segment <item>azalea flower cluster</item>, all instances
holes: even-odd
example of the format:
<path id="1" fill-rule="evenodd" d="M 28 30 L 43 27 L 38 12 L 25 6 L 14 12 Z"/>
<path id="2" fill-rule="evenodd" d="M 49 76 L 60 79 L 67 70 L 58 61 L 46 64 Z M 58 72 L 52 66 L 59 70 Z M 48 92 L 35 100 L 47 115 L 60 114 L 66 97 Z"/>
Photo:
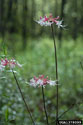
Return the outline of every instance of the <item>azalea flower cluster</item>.
<path id="1" fill-rule="evenodd" d="M 45 16 L 42 18 L 41 16 L 39 21 L 35 21 L 42 26 L 50 26 L 54 23 L 57 23 L 55 24 L 59 27 L 57 28 L 63 27 L 61 28 L 66 27 L 62 25 L 62 21 L 64 20 L 58 21 L 59 17 L 59 16 L 55 18 L 54 19 L 51 13 L 48 17 L 46 16 Z"/>
<path id="2" fill-rule="evenodd" d="M 30 81 L 29 85 L 30 83 L 30 86 L 37 87 L 39 87 L 48 85 L 48 84 L 52 86 L 56 85 L 56 81 L 48 80 L 48 75 L 45 79 L 44 76 L 45 75 L 41 75 L 38 77 L 34 76 Z"/>
<path id="3" fill-rule="evenodd" d="M 9 61 L 6 57 L 5 59 L 1 59 L 0 64 L 0 69 L 2 72 L 5 68 L 6 67 L 10 68 L 11 69 L 15 68 L 15 66 L 23 67 L 22 66 L 22 65 L 18 63 L 19 62 L 14 59 L 10 59 Z"/>

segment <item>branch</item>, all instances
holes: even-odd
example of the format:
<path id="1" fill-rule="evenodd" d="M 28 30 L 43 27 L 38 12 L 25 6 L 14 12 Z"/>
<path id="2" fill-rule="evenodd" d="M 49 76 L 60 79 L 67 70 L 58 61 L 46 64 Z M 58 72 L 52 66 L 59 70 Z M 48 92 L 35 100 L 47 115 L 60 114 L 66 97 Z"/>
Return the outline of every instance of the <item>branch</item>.
<path id="1" fill-rule="evenodd" d="M 65 114 L 77 105 L 83 104 L 83 100 L 82 102 L 80 102 L 73 104 L 65 111 L 57 118 L 59 119 Z"/>
<path id="2" fill-rule="evenodd" d="M 33 119 L 32 115 L 28 106 L 25 99 L 20 87 L 20 86 L 17 79 L 15 74 L 13 70 L 12 71 L 13 75 L 17 85 L 20 93 L 23 101 L 27 110 L 27 111 L 29 114 L 32 121 L 33 125 L 35 125 L 35 123 Z"/>
<path id="3" fill-rule="evenodd" d="M 83 99 L 81 102 L 75 103 L 71 105 L 68 109 L 61 114 L 58 118 L 59 119 L 69 111 L 77 105 L 83 104 Z M 55 122 L 56 122 L 56 120 L 51 123 L 51 124 Z"/>

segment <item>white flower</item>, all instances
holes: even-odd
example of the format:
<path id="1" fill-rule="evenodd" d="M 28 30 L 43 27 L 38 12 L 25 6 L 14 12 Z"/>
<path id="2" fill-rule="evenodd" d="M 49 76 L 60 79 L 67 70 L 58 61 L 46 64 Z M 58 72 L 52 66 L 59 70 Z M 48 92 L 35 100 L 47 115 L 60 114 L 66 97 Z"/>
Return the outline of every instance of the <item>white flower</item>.
<path id="1" fill-rule="evenodd" d="M 16 67 L 17 66 L 22 67 L 22 65 L 18 63 L 15 59 L 11 59 L 11 61 L 9 58 L 9 61 L 6 57 L 5 59 L 1 59 L 0 64 L 0 69 L 2 72 L 5 67 L 11 68 L 10 69 L 10 70 Z"/>
<path id="2" fill-rule="evenodd" d="M 17 63 L 17 66 L 22 67 L 22 65 L 17 61 L 16 65 Z"/>
<path id="3" fill-rule="evenodd" d="M 31 79 L 29 83 L 29 85 L 35 87 L 39 87 L 44 86 L 44 88 L 47 84 L 48 85 L 52 86 L 57 85 L 56 82 L 57 81 L 49 80 L 48 79 L 48 75 L 45 79 L 44 76 L 45 75 L 40 75 L 39 77 L 33 76 L 35 77 Z"/>
<path id="4" fill-rule="evenodd" d="M 30 81 L 30 85 L 34 87 L 38 86 L 37 85 L 36 81 L 35 81 L 33 77 Z"/>
<path id="5" fill-rule="evenodd" d="M 49 16 L 45 16 L 42 18 L 41 16 L 39 21 L 35 21 L 42 26 L 51 26 L 54 22 L 58 27 L 58 28 L 62 27 L 62 28 L 66 27 L 62 25 L 63 20 L 59 21 L 58 22 L 59 16 L 55 18 L 54 19 L 51 13 Z"/>
<path id="6" fill-rule="evenodd" d="M 55 86 L 56 85 L 56 81 L 49 80 L 48 82 L 51 86 Z"/>
<path id="7" fill-rule="evenodd" d="M 5 66 L 1 65 L 0 66 L 0 71 L 4 71 Z"/>
<path id="8" fill-rule="evenodd" d="M 56 24 L 58 27 L 58 28 L 62 27 L 63 28 L 66 26 L 62 25 L 63 20 L 60 21 L 57 21 Z"/>
<path id="9" fill-rule="evenodd" d="M 9 65 L 10 69 L 11 69 L 15 68 L 15 64 L 14 63 L 10 63 Z"/>
<path id="10" fill-rule="evenodd" d="M 39 79 L 37 82 L 37 85 L 42 86 L 43 84 L 43 80 Z"/>
<path id="11" fill-rule="evenodd" d="M 39 21 L 35 21 L 42 26 L 51 26 L 52 23 L 53 25 L 53 22 L 43 21 L 46 19 L 44 18 L 40 19 Z"/>

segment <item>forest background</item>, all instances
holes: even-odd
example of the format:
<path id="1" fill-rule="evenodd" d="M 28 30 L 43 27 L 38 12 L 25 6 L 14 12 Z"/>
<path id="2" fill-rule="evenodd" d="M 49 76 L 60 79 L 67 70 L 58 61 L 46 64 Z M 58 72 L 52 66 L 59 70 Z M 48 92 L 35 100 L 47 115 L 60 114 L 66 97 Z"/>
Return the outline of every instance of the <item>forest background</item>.
<path id="1" fill-rule="evenodd" d="M 63 22 L 66 27 L 65 29 L 58 29 L 54 24 L 55 35 L 57 46 L 58 64 L 59 80 L 60 84 L 59 89 L 59 114 L 62 114 L 66 110 L 74 103 L 81 102 L 83 97 L 83 0 L 0 0 L 0 59 L 4 54 L 15 58 L 17 60 L 22 64 L 23 64 L 22 68 L 17 68 L 18 74 L 17 72 L 17 77 L 27 102 L 29 103 L 30 109 L 34 117 L 37 124 L 40 125 L 44 125 L 45 123 L 44 115 L 43 110 L 43 102 L 41 92 L 41 88 L 34 88 L 27 85 L 28 81 L 34 76 L 39 76 L 37 75 L 43 74 L 50 78 L 55 79 L 54 58 L 54 53 L 52 37 L 51 31 L 50 27 L 44 27 L 37 24 L 35 20 L 39 20 L 40 16 L 48 15 L 52 13 L 54 17 L 60 16 L 60 19 L 63 19 Z M 0 72 L 0 125 L 9 125 L 13 124 L 20 125 L 24 125 L 28 124 L 31 125 L 31 122 L 29 118 L 25 108 L 14 80 L 12 74 L 8 73 Z M 45 88 L 46 99 L 46 103 L 49 116 L 50 123 L 55 120 L 56 109 L 55 104 L 56 106 L 56 87 L 49 87 L 49 86 Z M 61 119 L 65 119 L 67 120 L 71 119 L 78 120 L 83 120 L 83 104 L 78 104 L 67 113 L 62 116 Z"/>

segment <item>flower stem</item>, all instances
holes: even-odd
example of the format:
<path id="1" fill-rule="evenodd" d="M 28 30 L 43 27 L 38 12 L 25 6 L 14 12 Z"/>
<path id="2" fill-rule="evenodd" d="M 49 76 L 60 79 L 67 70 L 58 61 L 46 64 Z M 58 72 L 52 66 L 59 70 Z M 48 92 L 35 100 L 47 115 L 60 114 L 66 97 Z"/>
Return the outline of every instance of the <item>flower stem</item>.
<path id="1" fill-rule="evenodd" d="M 13 75 L 17 85 L 20 93 L 23 101 L 27 110 L 27 112 L 28 112 L 33 124 L 34 125 L 35 125 L 35 123 L 33 119 L 32 115 L 28 106 L 26 102 L 23 94 L 20 87 L 17 79 L 15 74 L 13 70 L 12 71 Z"/>
<path id="2" fill-rule="evenodd" d="M 55 56 L 55 61 L 56 73 L 56 84 L 57 82 L 56 91 L 56 125 L 58 125 L 58 100 L 59 96 L 58 87 L 58 72 L 57 59 L 57 52 L 56 45 L 54 32 L 53 25 L 51 25 L 52 35 L 54 43 Z"/>
<path id="3" fill-rule="evenodd" d="M 49 125 L 47 112 L 46 109 L 45 100 L 44 89 L 42 85 L 42 93 L 44 106 L 45 115 L 46 117 L 47 125 Z"/>

